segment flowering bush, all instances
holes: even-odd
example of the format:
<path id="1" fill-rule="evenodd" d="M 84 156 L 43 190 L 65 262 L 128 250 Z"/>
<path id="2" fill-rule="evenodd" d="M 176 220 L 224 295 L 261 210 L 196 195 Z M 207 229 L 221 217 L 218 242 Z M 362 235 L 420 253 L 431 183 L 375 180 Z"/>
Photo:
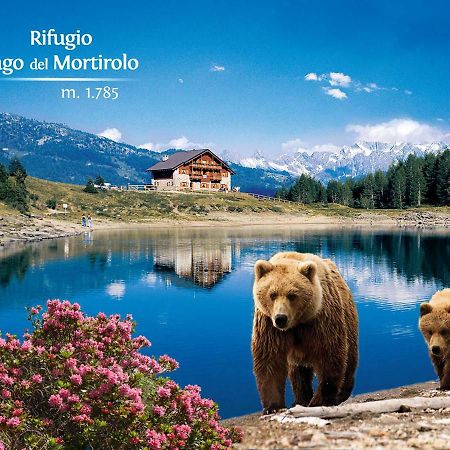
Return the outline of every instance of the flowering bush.
<path id="1" fill-rule="evenodd" d="M 151 343 L 142 336 L 132 338 L 135 325 L 130 316 L 123 320 L 117 315 L 107 316 L 101 312 L 95 317 L 85 316 L 78 304 L 52 300 L 47 302 L 47 311 L 42 313 L 40 307 L 29 309 L 29 317 L 33 326 L 31 334 L 25 333 L 23 342 L 8 333 L 0 342 L 0 449 L 185 449 L 226 449 L 240 439 L 240 431 L 220 426 L 216 404 L 200 396 L 200 388 L 196 386 L 181 387 L 171 380 L 160 375 L 178 368 L 177 362 L 165 354 L 157 359 L 143 355 L 139 351 Z"/>

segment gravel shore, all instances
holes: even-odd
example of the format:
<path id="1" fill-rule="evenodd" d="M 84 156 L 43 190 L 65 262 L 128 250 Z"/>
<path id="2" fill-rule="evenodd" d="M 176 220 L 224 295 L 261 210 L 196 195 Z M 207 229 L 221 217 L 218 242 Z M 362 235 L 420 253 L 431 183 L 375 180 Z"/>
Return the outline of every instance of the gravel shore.
<path id="1" fill-rule="evenodd" d="M 244 440 L 234 448 L 241 450 L 248 449 L 352 449 L 387 449 L 391 450 L 412 449 L 450 449 L 450 408 L 437 410 L 401 408 L 399 412 L 378 414 L 364 413 L 339 419 L 311 420 L 300 423 L 295 421 L 284 423 L 272 420 L 270 416 L 262 417 L 256 414 L 225 420 L 225 425 L 240 426 L 244 433 Z M 345 403 L 357 403 L 398 398 L 450 396 L 450 392 L 440 391 L 436 382 L 427 382 L 353 397 Z"/>

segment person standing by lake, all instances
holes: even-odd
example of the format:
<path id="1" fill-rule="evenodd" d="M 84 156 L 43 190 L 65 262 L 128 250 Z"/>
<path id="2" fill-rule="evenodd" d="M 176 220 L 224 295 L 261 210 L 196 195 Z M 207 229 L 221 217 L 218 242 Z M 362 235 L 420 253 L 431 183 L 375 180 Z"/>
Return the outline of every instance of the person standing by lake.
<path id="1" fill-rule="evenodd" d="M 82 222 L 82 226 L 85 227 L 86 227 L 86 217 L 83 213 L 82 217 L 82 221 L 80 222 Z"/>
<path id="2" fill-rule="evenodd" d="M 90 215 L 88 215 L 88 226 L 91 230 L 93 227 L 93 223 L 92 219 Z"/>

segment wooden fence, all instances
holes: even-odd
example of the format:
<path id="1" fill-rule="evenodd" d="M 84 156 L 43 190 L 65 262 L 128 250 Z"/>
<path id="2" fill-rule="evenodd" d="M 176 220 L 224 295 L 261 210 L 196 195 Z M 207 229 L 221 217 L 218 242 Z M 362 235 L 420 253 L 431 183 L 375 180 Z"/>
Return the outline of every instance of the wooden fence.
<path id="1" fill-rule="evenodd" d="M 293 204 L 297 204 L 299 203 L 288 200 L 283 199 L 275 197 L 267 196 L 259 194 L 249 193 L 247 193 L 245 194 L 253 197 L 257 199 L 274 201 L 277 202 L 288 203 Z"/>
<path id="2" fill-rule="evenodd" d="M 127 184 L 127 190 L 132 191 L 151 191 L 156 190 L 156 187 L 153 185 L 133 185 L 129 184 L 128 186 Z"/>

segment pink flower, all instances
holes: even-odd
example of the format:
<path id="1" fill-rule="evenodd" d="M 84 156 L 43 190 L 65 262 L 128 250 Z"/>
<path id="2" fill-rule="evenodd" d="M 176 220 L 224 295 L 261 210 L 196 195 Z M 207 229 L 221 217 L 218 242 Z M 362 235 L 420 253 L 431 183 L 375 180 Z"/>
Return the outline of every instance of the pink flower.
<path id="1" fill-rule="evenodd" d="M 59 408 L 63 405 L 63 398 L 59 395 L 51 395 L 49 398 L 48 402 L 50 405 L 51 406 Z"/>
<path id="2" fill-rule="evenodd" d="M 69 378 L 71 382 L 72 383 L 79 386 L 80 385 L 82 384 L 82 378 L 79 374 L 75 374 L 71 376 Z"/>
<path id="3" fill-rule="evenodd" d="M 153 412 L 158 416 L 163 416 L 165 413 L 165 408 L 161 406 L 157 405 L 153 407 Z"/>
<path id="4" fill-rule="evenodd" d="M 170 397 L 171 392 L 170 391 L 170 390 L 164 387 L 159 387 L 157 390 L 157 392 L 158 396 L 163 397 Z"/>
<path id="5" fill-rule="evenodd" d="M 4 388 L 1 392 L 1 396 L 6 399 L 11 398 L 11 392 L 9 390 L 5 389 Z"/>
<path id="6" fill-rule="evenodd" d="M 33 383 L 40 384 L 43 380 L 42 376 L 39 374 L 34 374 L 31 378 L 31 380 Z"/>
<path id="7" fill-rule="evenodd" d="M 6 424 L 7 426 L 16 427 L 20 425 L 21 421 L 18 417 L 13 417 L 6 420 Z"/>

